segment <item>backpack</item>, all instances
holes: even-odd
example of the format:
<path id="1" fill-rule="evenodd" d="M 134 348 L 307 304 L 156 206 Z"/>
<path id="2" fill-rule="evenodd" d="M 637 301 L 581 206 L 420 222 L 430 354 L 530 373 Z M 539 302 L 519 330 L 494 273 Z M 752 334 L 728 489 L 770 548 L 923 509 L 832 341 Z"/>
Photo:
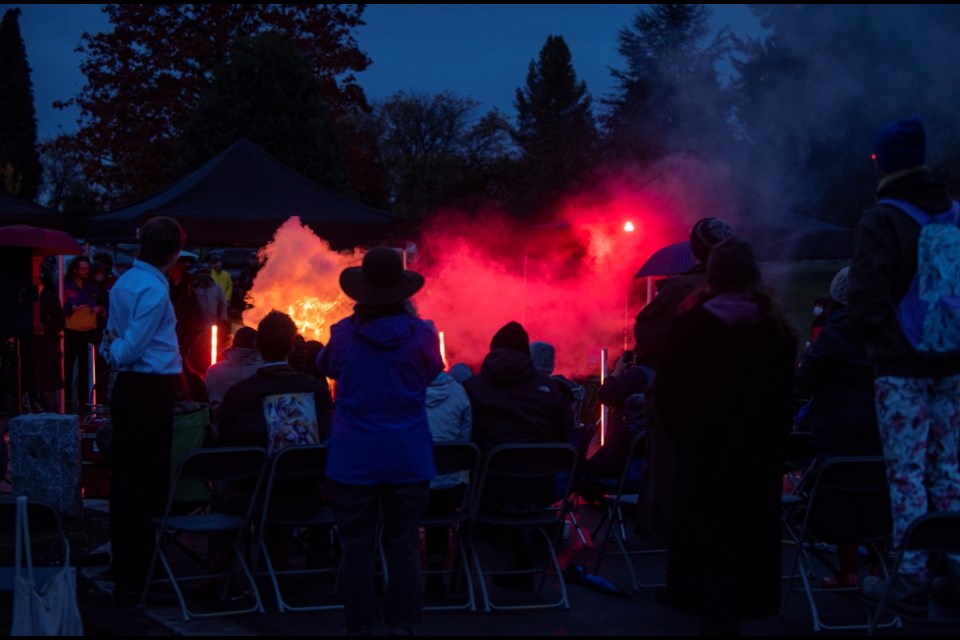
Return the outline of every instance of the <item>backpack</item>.
<path id="1" fill-rule="evenodd" d="M 901 330 L 918 354 L 928 356 L 960 354 L 960 224 L 960 205 L 954 201 L 948 210 L 938 214 L 930 214 L 903 200 L 881 199 L 877 203 L 895 207 L 904 212 L 920 225 L 921 229 L 918 240 L 916 273 L 906 294 L 896 307 L 896 314 Z"/>

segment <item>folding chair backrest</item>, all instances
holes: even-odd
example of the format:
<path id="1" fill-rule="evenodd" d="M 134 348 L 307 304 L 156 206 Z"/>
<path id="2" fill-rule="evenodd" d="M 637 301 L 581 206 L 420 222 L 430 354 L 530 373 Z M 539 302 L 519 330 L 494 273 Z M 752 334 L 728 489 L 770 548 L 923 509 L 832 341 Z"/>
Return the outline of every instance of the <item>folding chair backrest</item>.
<path id="1" fill-rule="evenodd" d="M 808 503 L 810 531 L 818 538 L 826 542 L 840 543 L 873 541 L 881 539 L 889 535 L 892 529 L 889 490 L 884 459 L 878 455 L 857 457 L 843 457 L 828 459 L 818 468 Z"/>
<path id="2" fill-rule="evenodd" d="M 198 480 L 210 482 L 236 482 L 246 480 L 257 480 L 262 474 L 267 453 L 264 449 L 257 447 L 216 447 L 196 449 L 186 454 L 181 461 L 178 470 L 178 479 L 183 480 Z"/>
<path id="3" fill-rule="evenodd" d="M 270 477 L 271 482 L 315 479 L 324 480 L 329 451 L 325 445 L 299 445 L 281 449 L 273 458 L 271 466 Z"/>
<path id="4" fill-rule="evenodd" d="M 577 460 L 577 450 L 569 443 L 515 443 L 499 445 L 489 451 L 485 460 L 478 490 L 482 495 L 476 496 L 481 508 L 484 501 L 492 497 L 504 499 L 540 501 L 550 505 L 559 497 L 570 496 Z M 557 487 L 557 477 L 563 477 L 563 487 Z"/>
<path id="5" fill-rule="evenodd" d="M 475 479 L 476 469 L 479 465 L 480 451 L 476 444 L 469 442 L 435 442 L 433 448 L 434 461 L 437 471 L 437 475 L 442 475 L 465 471 L 474 471 L 474 476 L 470 479 Z"/>

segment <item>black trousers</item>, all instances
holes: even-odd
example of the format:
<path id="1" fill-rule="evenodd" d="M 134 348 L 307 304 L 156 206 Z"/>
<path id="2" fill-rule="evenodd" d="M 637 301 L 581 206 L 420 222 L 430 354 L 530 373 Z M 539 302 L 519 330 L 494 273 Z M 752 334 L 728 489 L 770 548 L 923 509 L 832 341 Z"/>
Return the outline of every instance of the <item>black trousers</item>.
<path id="1" fill-rule="evenodd" d="M 122 372 L 117 376 L 112 397 L 111 416 L 113 427 L 111 459 L 110 523 L 113 573 L 117 590 L 142 591 L 155 545 L 155 530 L 149 518 L 162 516 L 168 496 L 174 396 L 179 376 Z"/>

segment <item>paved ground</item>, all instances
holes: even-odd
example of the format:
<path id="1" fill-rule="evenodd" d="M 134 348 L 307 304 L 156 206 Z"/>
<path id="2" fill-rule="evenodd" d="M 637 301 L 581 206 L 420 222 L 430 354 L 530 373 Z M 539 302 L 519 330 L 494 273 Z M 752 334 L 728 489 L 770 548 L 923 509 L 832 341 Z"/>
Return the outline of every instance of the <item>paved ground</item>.
<path id="1" fill-rule="evenodd" d="M 645 635 L 677 636 L 694 635 L 699 632 L 699 619 L 657 603 L 654 590 L 649 589 L 623 596 L 610 595 L 575 583 L 568 586 L 571 609 L 478 612 L 462 611 L 430 611 L 425 613 L 423 623 L 415 630 L 418 635 L 441 636 L 489 635 L 494 636 L 600 636 Z M 267 612 L 183 621 L 177 606 L 150 606 L 143 613 L 156 624 L 139 632 L 128 626 L 128 634 L 118 629 L 118 635 L 152 635 L 159 633 L 206 636 L 235 635 L 276 636 L 299 635 L 343 635 L 342 611 L 278 613 L 269 583 L 263 581 L 261 589 Z M 786 615 L 743 623 L 744 635 L 765 636 L 812 635 L 812 625 L 809 609 L 802 591 L 793 591 L 789 600 Z M 565 540 L 560 550 L 562 566 L 584 564 L 593 573 L 598 549 L 589 536 L 601 517 L 600 506 L 583 506 L 579 518 L 588 543 L 584 546 L 574 530 Z M 822 594 L 824 605 L 821 615 L 824 621 L 837 624 L 857 624 L 865 621 L 865 610 L 856 592 Z M 633 556 L 639 582 L 653 584 L 661 581 L 665 567 L 665 554 Z M 621 556 L 607 556 L 602 563 L 598 573 L 623 589 L 629 589 L 630 582 L 625 562 Z M 960 628 L 907 623 L 902 629 L 882 630 L 881 634 L 908 637 L 919 635 L 956 635 Z M 105 591 L 111 586 L 102 576 L 103 568 L 89 568 L 84 572 Z M 509 602 L 519 602 L 524 593 L 503 589 L 496 593 Z M 822 632 L 828 635 L 866 635 L 860 630 Z M 785 571 L 789 568 L 792 552 L 784 553 Z M 98 625 L 99 635 L 108 634 Z M 439 603 L 428 599 L 426 603 Z"/>

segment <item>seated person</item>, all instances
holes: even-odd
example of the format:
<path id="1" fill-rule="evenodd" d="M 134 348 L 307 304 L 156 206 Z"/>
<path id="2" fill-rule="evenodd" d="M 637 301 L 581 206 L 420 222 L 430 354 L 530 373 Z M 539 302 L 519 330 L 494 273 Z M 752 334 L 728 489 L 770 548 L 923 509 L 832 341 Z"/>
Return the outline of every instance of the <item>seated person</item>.
<path id="1" fill-rule="evenodd" d="M 204 380 L 212 410 L 214 424 L 219 420 L 220 407 L 227 390 L 236 383 L 253 375 L 264 363 L 262 356 L 256 347 L 257 331 L 251 327 L 241 327 L 236 332 L 233 338 L 232 345 L 221 352 L 221 360 L 208 368 Z"/>
<path id="2" fill-rule="evenodd" d="M 329 436 L 332 401 L 327 382 L 298 372 L 286 361 L 293 349 L 297 328 L 290 316 L 278 311 L 271 311 L 260 321 L 257 331 L 257 347 L 265 363 L 251 376 L 234 384 L 224 395 L 218 426 L 217 441 L 218 446 L 256 446 L 265 448 L 271 454 L 289 446 L 320 444 Z M 274 513 L 295 516 L 308 514 L 321 505 L 323 499 L 314 486 L 302 486 L 292 482 L 288 488 L 275 492 L 273 505 Z M 215 508 L 232 513 L 243 512 L 249 500 L 252 487 L 225 483 L 214 488 L 213 503 Z"/>
<path id="3" fill-rule="evenodd" d="M 838 456 L 882 456 L 882 448 L 874 399 L 874 364 L 869 358 L 863 341 L 850 326 L 846 309 L 849 272 L 848 266 L 837 273 L 830 286 L 831 298 L 826 319 L 818 336 L 802 353 L 796 379 L 797 388 L 811 394 L 806 420 L 811 433 L 811 444 L 817 463 Z M 837 550 L 840 565 L 838 575 L 825 577 L 820 581 L 823 587 L 852 587 L 860 584 L 858 548 L 856 544 L 839 544 Z M 873 561 L 875 570 L 879 571 L 879 561 Z"/>
<path id="4" fill-rule="evenodd" d="M 573 412 L 568 396 L 563 393 L 559 382 L 536 370 L 531 359 L 528 334 L 518 322 L 510 322 L 500 329 L 492 339 L 489 352 L 483 361 L 480 372 L 463 382 L 473 410 L 472 438 L 484 456 L 497 445 L 512 443 L 569 443 L 573 426 Z M 548 507 L 549 505 L 514 499 L 508 494 L 499 497 L 497 490 L 487 493 L 488 502 L 484 508 L 507 513 Z M 525 531 L 514 543 L 513 569 L 526 569 L 532 566 L 532 531 Z M 494 582 L 506 586 L 533 587 L 533 574 L 495 576 Z"/>
<path id="5" fill-rule="evenodd" d="M 587 459 L 583 482 L 583 497 L 589 500 L 599 498 L 602 494 L 615 489 L 630 451 L 630 445 L 636 436 L 645 433 L 647 428 L 645 393 L 654 380 L 655 372 L 650 366 L 634 364 L 635 352 L 627 351 L 618 359 L 613 371 L 605 380 L 598 393 L 599 401 L 609 408 L 607 435 L 604 444 Z M 639 483 L 643 468 L 642 460 L 634 460 L 628 481 Z"/>

